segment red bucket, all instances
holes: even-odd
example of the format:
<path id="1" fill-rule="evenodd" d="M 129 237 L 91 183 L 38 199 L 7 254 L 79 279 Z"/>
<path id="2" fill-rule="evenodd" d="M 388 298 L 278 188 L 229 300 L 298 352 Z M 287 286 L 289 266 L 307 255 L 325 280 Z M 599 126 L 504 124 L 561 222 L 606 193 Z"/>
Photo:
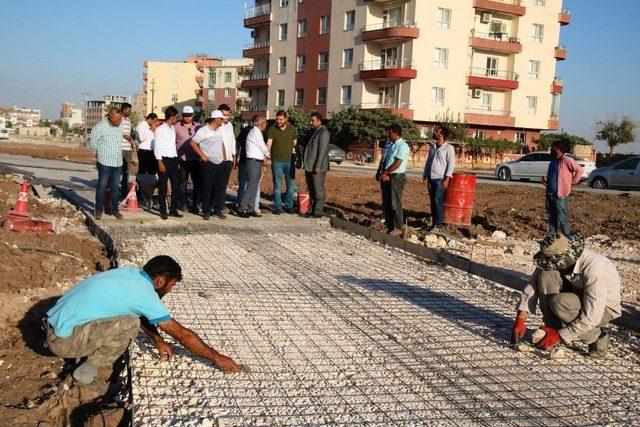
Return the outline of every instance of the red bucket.
<path id="1" fill-rule="evenodd" d="M 305 192 L 297 192 L 298 211 L 300 214 L 304 214 L 308 212 L 310 204 L 310 197 L 309 192 L 305 191 Z"/>
<path id="2" fill-rule="evenodd" d="M 474 202 L 477 177 L 473 175 L 454 173 L 450 180 L 448 188 L 445 192 L 444 203 L 444 222 L 448 224 L 457 225 L 471 225 Z"/>

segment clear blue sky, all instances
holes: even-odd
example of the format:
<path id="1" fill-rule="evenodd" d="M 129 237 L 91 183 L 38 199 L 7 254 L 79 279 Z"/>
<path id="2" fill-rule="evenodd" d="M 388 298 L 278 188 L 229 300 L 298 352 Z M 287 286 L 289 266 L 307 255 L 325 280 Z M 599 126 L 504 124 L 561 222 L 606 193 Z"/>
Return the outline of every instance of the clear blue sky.
<path id="1" fill-rule="evenodd" d="M 83 90 L 98 96 L 108 93 L 129 95 L 141 89 L 142 59 L 166 60 L 183 58 L 189 54 L 200 52 L 231 58 L 240 57 L 242 46 L 249 40 L 249 31 L 242 27 L 243 0 L 26 0 L 20 1 L 0 0 L 0 106 L 16 105 L 43 109 L 44 117 L 56 119 L 61 103 L 67 100 L 81 104 Z M 561 40 L 569 49 L 568 61 L 559 62 L 557 74 L 565 79 L 565 92 L 562 99 L 561 126 L 565 131 L 593 139 L 595 120 L 617 115 L 629 115 L 640 123 L 640 24 L 640 0 L 565 0 L 565 7 L 572 12 L 572 24 L 562 28 Z M 640 137 L 638 142 L 622 149 L 640 151 Z"/>

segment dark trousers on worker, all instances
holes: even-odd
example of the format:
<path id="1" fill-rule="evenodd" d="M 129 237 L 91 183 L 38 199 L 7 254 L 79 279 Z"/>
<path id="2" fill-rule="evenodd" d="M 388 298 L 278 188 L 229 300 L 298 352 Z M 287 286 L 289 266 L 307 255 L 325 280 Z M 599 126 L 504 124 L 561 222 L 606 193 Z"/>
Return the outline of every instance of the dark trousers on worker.
<path id="1" fill-rule="evenodd" d="M 428 185 L 431 208 L 432 222 L 432 226 L 437 227 L 442 227 L 444 218 L 444 196 L 445 192 L 443 184 L 443 179 L 434 179 L 428 178 Z"/>
<path id="2" fill-rule="evenodd" d="M 204 215 L 210 215 L 212 212 L 212 207 L 215 213 L 220 213 L 225 206 L 226 194 L 226 185 L 231 167 L 224 162 L 217 164 L 210 162 L 201 162 L 202 182 L 202 206 Z"/>
<path id="3" fill-rule="evenodd" d="M 263 161 L 250 158 L 246 158 L 245 166 L 247 177 L 247 184 L 242 195 L 239 207 L 239 212 L 251 212 L 255 210 L 256 206 L 256 193 L 258 192 L 262 173 Z"/>
<path id="4" fill-rule="evenodd" d="M 162 161 L 165 168 L 165 172 L 159 172 L 159 197 L 160 213 L 167 214 L 167 201 L 166 201 L 168 186 L 169 180 L 171 184 L 171 200 L 170 211 L 173 212 L 177 211 L 178 207 L 183 203 L 182 184 L 180 177 L 178 162 L 177 158 L 162 157 Z"/>
<path id="5" fill-rule="evenodd" d="M 326 171 L 321 171 L 315 175 L 313 172 L 305 171 L 305 177 L 307 188 L 309 192 L 310 202 L 310 212 L 314 215 L 322 215 L 324 211 L 324 206 L 326 197 L 325 190 L 325 185 Z"/>
<path id="6" fill-rule="evenodd" d="M 198 206 L 199 201 L 201 201 L 202 191 L 202 181 L 201 160 L 179 160 L 180 170 L 180 175 L 182 184 L 181 188 L 184 199 L 179 208 L 181 209 L 186 202 L 187 184 L 190 177 L 193 185 L 192 200 L 190 208 L 192 211 L 196 211 Z"/>
<path id="7" fill-rule="evenodd" d="M 402 229 L 404 222 L 403 215 L 402 198 L 407 176 L 403 173 L 398 173 L 396 174 L 391 174 L 388 181 L 380 181 L 385 222 L 388 232 L 392 232 L 396 229 Z"/>
<path id="8" fill-rule="evenodd" d="M 138 161 L 138 174 L 154 175 L 157 173 L 158 165 L 153 150 L 140 149 L 137 151 Z"/>
<path id="9" fill-rule="evenodd" d="M 546 209 L 548 214 L 549 230 L 551 235 L 557 235 L 558 229 L 558 223 L 559 223 L 563 234 L 568 237 L 571 233 L 569 220 L 568 207 L 569 197 L 559 197 L 555 194 L 546 194 Z"/>
<path id="10" fill-rule="evenodd" d="M 121 183 L 120 190 L 120 197 L 125 198 L 129 190 L 129 169 L 131 165 L 133 154 L 132 150 L 122 150 L 122 158 L 123 158 Z"/>
<path id="11" fill-rule="evenodd" d="M 97 163 L 98 175 L 98 182 L 96 190 L 95 205 L 95 214 L 102 214 L 104 210 L 105 194 L 107 186 L 110 188 L 110 200 L 108 201 L 112 214 L 118 213 L 118 200 L 120 189 L 119 189 L 122 167 L 112 167 Z"/>
<path id="12" fill-rule="evenodd" d="M 572 323 L 579 315 L 582 309 L 582 300 L 583 294 L 582 290 L 575 288 L 563 280 L 562 276 L 558 271 L 552 270 L 550 271 L 538 271 L 536 279 L 538 302 L 545 326 L 559 329 L 568 324 Z M 602 327 L 609 323 L 615 317 L 605 308 L 602 320 L 598 326 L 586 332 L 580 336 L 578 338 L 586 344 L 590 344 L 596 341 L 600 335 Z"/>

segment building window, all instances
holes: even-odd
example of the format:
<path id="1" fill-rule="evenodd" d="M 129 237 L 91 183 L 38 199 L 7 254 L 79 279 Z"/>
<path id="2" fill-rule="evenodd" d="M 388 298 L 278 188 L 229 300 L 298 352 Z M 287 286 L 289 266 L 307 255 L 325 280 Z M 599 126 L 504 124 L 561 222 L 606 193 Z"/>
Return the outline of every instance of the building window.
<path id="1" fill-rule="evenodd" d="M 288 34 L 288 24 L 284 23 L 286 24 L 280 24 L 279 29 L 279 40 L 282 41 L 287 40 Z"/>
<path id="2" fill-rule="evenodd" d="M 353 64 L 353 48 L 348 48 L 350 49 L 344 49 L 343 54 L 343 68 L 352 68 Z"/>
<path id="3" fill-rule="evenodd" d="M 545 6 L 545 0 L 534 0 L 534 5 L 537 6 Z"/>
<path id="4" fill-rule="evenodd" d="M 320 20 L 320 34 L 325 34 L 329 33 L 330 27 L 330 23 L 329 16 L 322 16 Z"/>
<path id="5" fill-rule="evenodd" d="M 283 89 L 281 89 L 277 91 L 277 106 L 280 107 L 284 106 L 285 102 L 285 90 Z"/>
<path id="6" fill-rule="evenodd" d="M 527 96 L 526 99 L 526 112 L 529 114 L 535 115 L 537 112 L 537 102 L 538 98 L 533 96 Z"/>
<path id="7" fill-rule="evenodd" d="M 210 101 L 214 101 L 216 97 L 215 95 L 216 91 L 213 89 L 209 89 L 208 92 L 208 100 Z"/>
<path id="8" fill-rule="evenodd" d="M 451 25 L 451 16 L 452 12 L 451 9 L 442 8 L 438 8 L 437 17 L 437 24 L 438 28 L 445 29 L 450 29 Z"/>
<path id="9" fill-rule="evenodd" d="M 210 87 L 214 87 L 216 84 L 216 76 L 215 71 L 211 70 L 209 74 L 209 85 Z"/>
<path id="10" fill-rule="evenodd" d="M 345 28 L 343 28 L 347 31 L 352 30 L 355 28 L 355 20 L 356 16 L 355 14 L 355 10 L 350 10 L 345 13 Z"/>
<path id="11" fill-rule="evenodd" d="M 304 101 L 304 89 L 297 89 L 296 92 L 296 96 L 295 105 L 299 107 L 303 105 Z"/>
<path id="12" fill-rule="evenodd" d="M 515 143 L 522 145 L 525 145 L 526 143 L 526 133 L 524 132 L 516 132 L 515 135 L 515 140 L 514 138 Z"/>
<path id="13" fill-rule="evenodd" d="M 328 68 L 328 64 L 329 58 L 328 52 L 321 52 L 318 57 L 318 69 L 321 70 L 325 70 Z"/>
<path id="14" fill-rule="evenodd" d="M 483 130 L 476 130 L 474 133 L 474 138 L 481 140 L 484 140 L 485 138 L 485 131 Z"/>
<path id="15" fill-rule="evenodd" d="M 445 69 L 448 67 L 448 53 L 449 53 L 448 49 L 442 48 L 436 48 L 434 52 L 434 65 L 436 68 Z"/>
<path id="16" fill-rule="evenodd" d="M 174 67 L 176 66 L 172 67 L 172 76 L 178 76 L 179 71 L 178 67 Z"/>
<path id="17" fill-rule="evenodd" d="M 178 82 L 175 81 L 171 83 L 171 89 L 173 90 L 177 90 L 178 88 Z"/>
<path id="18" fill-rule="evenodd" d="M 317 105 L 325 105 L 326 103 L 326 96 L 327 88 L 325 87 L 319 87 L 317 90 L 317 102 L 316 100 Z"/>
<path id="19" fill-rule="evenodd" d="M 402 7 L 398 7 L 396 8 L 383 10 L 383 28 L 393 28 L 398 27 L 402 23 L 403 19 Z"/>
<path id="20" fill-rule="evenodd" d="M 492 109 L 492 94 L 490 93 L 483 92 L 481 96 L 481 102 L 480 109 L 486 111 L 491 111 Z"/>
<path id="21" fill-rule="evenodd" d="M 233 93 L 232 92 L 232 88 L 225 88 L 224 92 L 224 96 L 228 98 L 231 97 L 232 97 Z"/>
<path id="22" fill-rule="evenodd" d="M 445 94 L 445 88 L 441 87 L 433 87 L 432 90 L 432 106 L 436 106 L 439 107 L 444 106 Z"/>
<path id="23" fill-rule="evenodd" d="M 289 0 L 280 0 L 280 7 L 287 7 L 289 4 Z"/>
<path id="24" fill-rule="evenodd" d="M 172 95 L 171 99 L 173 103 L 178 102 L 178 94 L 172 94 Z"/>
<path id="25" fill-rule="evenodd" d="M 278 72 L 279 74 L 283 74 L 286 73 L 287 65 L 287 58 L 285 57 L 279 57 L 278 62 Z"/>
<path id="26" fill-rule="evenodd" d="M 533 32 L 531 40 L 532 42 L 541 43 L 543 42 L 544 28 L 544 26 L 540 24 L 533 24 Z"/>
<path id="27" fill-rule="evenodd" d="M 224 77 L 225 84 L 226 83 L 231 83 L 232 81 L 232 73 L 230 72 L 225 72 Z"/>
<path id="28" fill-rule="evenodd" d="M 541 62 L 537 60 L 529 60 L 528 65 L 528 74 L 529 78 L 539 80 Z"/>
<path id="29" fill-rule="evenodd" d="M 305 71 L 306 67 L 306 55 L 302 54 L 297 56 L 297 60 L 296 69 L 297 72 L 301 72 Z"/>
<path id="30" fill-rule="evenodd" d="M 351 101 L 352 87 L 350 86 L 342 86 L 341 91 L 341 105 L 351 105 Z"/>
<path id="31" fill-rule="evenodd" d="M 307 20 L 300 20 L 298 23 L 298 36 L 299 38 L 306 37 L 307 35 Z"/>

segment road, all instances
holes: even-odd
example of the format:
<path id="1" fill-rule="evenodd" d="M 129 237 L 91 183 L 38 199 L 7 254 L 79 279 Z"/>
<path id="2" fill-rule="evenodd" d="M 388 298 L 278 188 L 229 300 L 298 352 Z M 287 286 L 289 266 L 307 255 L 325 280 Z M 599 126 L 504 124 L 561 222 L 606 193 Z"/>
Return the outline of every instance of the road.
<path id="1" fill-rule="evenodd" d="M 475 174 L 480 182 L 489 183 L 499 185 L 518 185 L 534 187 L 542 187 L 541 183 L 522 181 L 502 181 L 496 178 L 493 171 L 479 170 L 461 170 L 460 172 Z M 346 173 L 368 174 L 372 176 L 375 174 L 376 168 L 368 165 L 363 166 L 359 166 L 353 163 L 345 162 L 339 165 L 332 163 L 331 170 Z M 604 190 L 595 189 L 588 187 L 586 181 L 582 181 L 578 186 L 574 187 L 573 191 L 579 191 L 597 194 L 628 194 L 636 196 L 640 196 L 640 191 L 632 191 L 614 190 L 610 189 Z M 412 178 L 422 179 L 422 169 L 414 169 L 408 169 L 406 175 Z"/>

